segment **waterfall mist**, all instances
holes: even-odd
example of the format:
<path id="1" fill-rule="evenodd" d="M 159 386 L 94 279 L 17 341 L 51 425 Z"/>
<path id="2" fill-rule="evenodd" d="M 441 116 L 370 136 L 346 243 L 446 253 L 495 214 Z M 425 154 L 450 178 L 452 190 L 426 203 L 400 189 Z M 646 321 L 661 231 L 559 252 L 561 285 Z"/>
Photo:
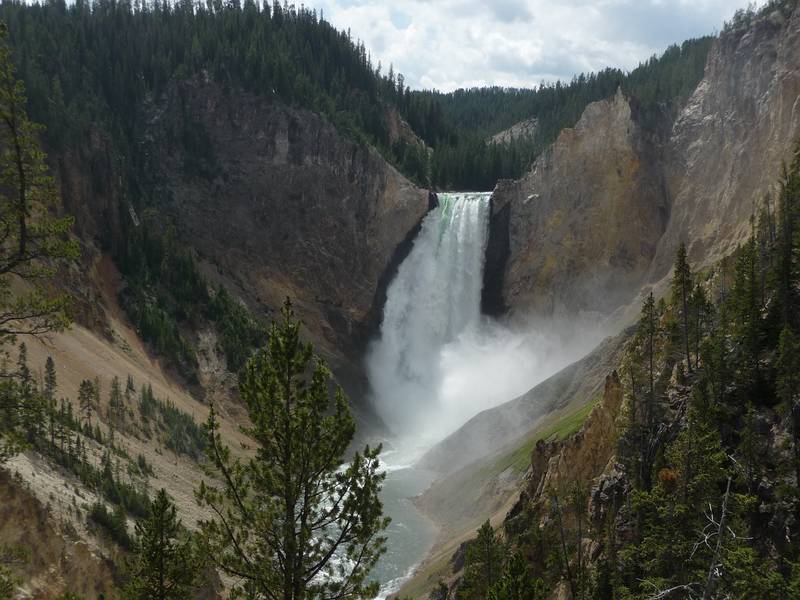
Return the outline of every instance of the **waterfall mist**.
<path id="1" fill-rule="evenodd" d="M 380 336 L 371 345 L 366 361 L 376 409 L 401 443 L 421 449 L 443 438 L 480 411 L 517 397 L 577 358 L 599 341 L 599 335 L 579 335 L 576 327 L 550 322 L 514 327 L 481 315 L 480 305 L 490 206 L 488 193 L 439 194 L 440 205 L 426 217 L 409 255 L 401 265 L 388 290 Z"/>

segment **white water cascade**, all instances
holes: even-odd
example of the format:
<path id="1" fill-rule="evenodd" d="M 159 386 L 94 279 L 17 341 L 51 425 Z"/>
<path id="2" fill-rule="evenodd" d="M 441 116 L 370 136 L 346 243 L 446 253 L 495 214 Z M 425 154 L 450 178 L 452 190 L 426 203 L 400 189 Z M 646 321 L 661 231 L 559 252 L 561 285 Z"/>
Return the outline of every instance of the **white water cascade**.
<path id="1" fill-rule="evenodd" d="M 439 194 L 439 206 L 426 217 L 409 255 L 401 265 L 397 275 L 388 288 L 381 333 L 368 358 L 368 372 L 376 394 L 377 407 L 387 424 L 397 433 L 404 432 L 411 427 L 418 433 L 427 428 L 422 420 L 431 418 L 437 410 L 442 377 L 441 357 L 443 349 L 466 331 L 479 324 L 484 257 L 488 235 L 489 193 Z"/>
<path id="2" fill-rule="evenodd" d="M 399 442 L 406 442 L 406 450 L 421 449 L 443 438 L 480 411 L 517 397 L 585 352 L 600 340 L 585 327 L 579 335 L 569 334 L 570 323 L 517 323 L 515 328 L 481 315 L 480 307 L 491 193 L 440 193 L 438 207 L 426 216 L 410 253 L 401 265 L 388 290 L 380 336 L 372 345 L 367 356 L 367 371 L 372 385 L 374 405 Z"/>

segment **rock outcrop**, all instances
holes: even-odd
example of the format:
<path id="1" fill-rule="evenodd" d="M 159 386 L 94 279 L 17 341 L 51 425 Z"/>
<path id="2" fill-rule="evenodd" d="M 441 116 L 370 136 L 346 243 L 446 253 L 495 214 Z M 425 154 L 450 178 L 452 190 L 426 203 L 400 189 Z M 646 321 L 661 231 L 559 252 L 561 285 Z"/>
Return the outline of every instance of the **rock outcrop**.
<path id="1" fill-rule="evenodd" d="M 668 214 L 667 196 L 658 166 L 658 154 L 653 136 L 642 130 L 632 105 L 620 90 L 613 98 L 589 105 L 575 128 L 563 130 L 555 143 L 541 155 L 530 172 L 518 181 L 505 181 L 498 184 L 493 197 L 492 239 L 507 240 L 508 255 L 504 265 L 494 256 L 488 256 L 486 295 L 494 299 L 488 304 L 498 305 L 500 296 L 504 305 L 515 311 L 545 315 L 578 313 L 588 311 L 608 312 L 623 302 L 640 283 L 656 252 L 656 244 L 666 226 Z"/>
<path id="2" fill-rule="evenodd" d="M 635 107 L 619 92 L 614 98 L 589 105 L 575 129 L 566 129 L 520 181 L 498 183 L 493 199 L 493 216 L 487 263 L 484 306 L 488 312 L 534 313 L 547 316 L 588 311 L 608 314 L 631 301 L 642 285 L 657 282 L 667 274 L 678 244 L 686 241 L 694 265 L 712 264 L 730 251 L 750 233 L 750 215 L 760 207 L 780 175 L 782 161 L 790 161 L 800 130 L 800 9 L 786 5 L 726 29 L 715 42 L 709 55 L 704 77 L 674 121 L 654 133 L 640 126 Z"/>
<path id="3" fill-rule="evenodd" d="M 565 490 L 571 484 L 578 482 L 585 486 L 598 477 L 608 469 L 615 453 L 618 434 L 618 414 L 623 401 L 623 390 L 617 372 L 613 371 L 606 379 L 602 400 L 592 411 L 581 429 L 570 438 L 562 442 L 541 442 L 535 447 L 532 458 L 532 465 L 527 477 L 527 495 L 536 502 L 548 499 L 548 493 Z"/>
<path id="4" fill-rule="evenodd" d="M 501 144 L 499 145 L 509 144 L 515 141 L 524 140 L 530 140 L 534 138 L 538 130 L 538 119 L 534 118 L 529 118 L 514 124 L 508 128 L 487 138 L 486 142 L 489 144 Z"/>
<path id="5" fill-rule="evenodd" d="M 252 94 L 231 91 L 200 77 L 175 85 L 162 105 L 152 108 L 153 117 L 147 131 L 154 185 L 161 200 L 159 209 L 170 216 L 181 237 L 195 247 L 210 269 L 259 312 L 269 313 L 279 307 L 285 297 L 291 297 L 311 337 L 342 379 L 357 381 L 359 352 L 378 324 L 389 280 L 409 248 L 419 225 L 435 199 L 409 182 L 372 148 L 346 138 L 321 115 L 285 106 Z"/>

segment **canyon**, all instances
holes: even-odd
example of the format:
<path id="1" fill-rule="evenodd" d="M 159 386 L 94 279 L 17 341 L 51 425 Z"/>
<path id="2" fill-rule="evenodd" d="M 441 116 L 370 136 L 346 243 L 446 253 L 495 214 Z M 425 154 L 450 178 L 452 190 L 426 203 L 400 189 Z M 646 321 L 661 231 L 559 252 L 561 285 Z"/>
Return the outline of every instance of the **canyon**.
<path id="1" fill-rule="evenodd" d="M 652 290 L 664 291 L 676 249 L 683 242 L 696 269 L 710 268 L 732 252 L 752 233 L 751 217 L 765 206 L 775 207 L 775 186 L 800 137 L 800 8 L 760 13 L 744 23 L 726 28 L 712 44 L 702 80 L 677 112 L 646 113 L 621 88 L 611 97 L 589 104 L 574 127 L 564 129 L 521 179 L 499 181 L 494 191 L 478 198 L 487 213 L 463 219 L 486 229 L 477 254 L 461 257 L 452 270 L 474 278 L 449 291 L 472 298 L 469 313 L 446 334 L 431 330 L 431 319 L 415 321 L 422 342 L 400 339 L 394 355 L 439 350 L 470 325 L 490 319 L 512 333 L 568 321 L 591 330 L 591 349 L 577 345 L 533 387 L 473 408 L 456 424 L 429 434 L 418 467 L 434 473 L 436 480 L 414 503 L 440 526 L 432 553 L 405 589 L 422 598 L 442 577 L 452 579 L 451 555 L 484 519 L 519 521 L 519 496 L 535 504 L 563 480 L 576 476 L 585 482 L 612 480 L 616 417 L 623 397 L 617 370 L 643 297 Z M 90 164 L 83 155 L 53 153 L 52 161 L 67 211 L 76 215 L 83 267 L 72 271 L 65 283 L 80 301 L 76 326 L 29 351 L 38 368 L 48 354 L 56 358 L 66 394 L 76 394 L 80 379 L 93 377 L 102 365 L 106 390 L 113 375 L 153 382 L 157 392 L 203 422 L 209 400 L 220 406 L 225 438 L 243 444 L 239 426 L 246 423 L 232 373 L 226 372 L 211 324 L 185 332 L 201 351 L 200 394 L 138 337 L 119 304 L 118 294 L 127 286 L 99 238 L 130 214 L 161 231 L 171 231 L 193 252 L 204 275 L 214 284 L 223 284 L 243 307 L 265 322 L 275 318 L 286 296 L 292 299 L 306 338 L 313 343 L 347 393 L 359 425 L 359 440 L 389 440 L 405 426 L 396 406 L 376 408 L 376 387 L 395 388 L 406 381 L 380 381 L 367 357 L 389 316 L 399 332 L 409 311 L 424 309 L 440 325 L 453 296 L 434 306 L 430 295 L 409 293 L 410 304 L 401 306 L 386 301 L 394 282 L 437 284 L 438 270 L 419 282 L 408 269 L 416 244 L 426 236 L 425 219 L 453 206 L 450 194 L 426 190 L 402 174 L 375 147 L 349 136 L 319 113 L 221 83 L 204 72 L 169 84 L 166 93 L 142 106 L 147 118 L 135 137 L 144 161 L 136 184 L 149 200 L 137 209 L 116 180 L 134 175 L 112 162 L 111 141 L 98 131 L 92 151 L 107 158 Z M 2 475 L 6 505 L 38 536 L 27 593 L 51 598 L 76 582 L 74 566 L 59 557 L 67 552 L 98 580 L 97 589 L 81 588 L 86 595 L 110 589 L 113 577 L 107 544 L 73 540 L 52 522 L 80 522 L 70 506 L 81 493 L 77 481 L 39 462 L 17 457 L 9 468 L 20 476 Z M 155 469 L 153 484 L 167 487 L 187 524 L 201 517 L 191 491 L 204 472 L 200 464 L 151 449 L 145 441 L 119 433 L 132 451 L 144 453 Z M 397 112 L 387 111 L 394 135 L 429 151 Z M 537 129 L 535 119 L 494 137 L 496 144 Z M 575 420 L 562 438 L 550 430 L 559 419 Z M 20 540 L 19 527 L 0 528 L 3 542 Z M 74 490 L 69 497 L 48 500 L 60 483 Z M 440 417 L 415 404 L 415 417 L 433 420 Z M 50 505 L 48 511 L 30 508 L 29 494 Z M 439 358 L 433 354 L 415 357 L 427 368 Z M 396 367 L 384 356 L 379 373 Z M 412 435 L 426 424 L 413 420 Z M 91 539 L 83 527 L 77 537 Z"/>

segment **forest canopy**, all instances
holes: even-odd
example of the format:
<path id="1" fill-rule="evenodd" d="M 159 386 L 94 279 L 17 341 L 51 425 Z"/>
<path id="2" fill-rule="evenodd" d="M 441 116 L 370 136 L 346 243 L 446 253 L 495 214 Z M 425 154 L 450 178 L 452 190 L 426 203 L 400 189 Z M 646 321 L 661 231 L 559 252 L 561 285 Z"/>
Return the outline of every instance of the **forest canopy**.
<path id="1" fill-rule="evenodd" d="M 570 83 L 543 84 L 534 90 L 495 88 L 460 90 L 449 94 L 411 90 L 393 68 L 374 63 L 363 43 L 336 29 L 313 9 L 278 3 L 191 1 L 152 3 L 80 0 L 69 4 L 62 1 L 39 3 L 3 2 L 0 17 L 8 26 L 15 60 L 29 93 L 31 116 L 47 126 L 46 141 L 51 153 L 86 148 L 87 137 L 97 126 L 114 136 L 120 160 L 136 167 L 136 135 L 147 117 L 147 112 L 171 82 L 204 73 L 230 89 L 241 89 L 324 114 L 346 135 L 377 147 L 389 161 L 418 183 L 440 189 L 492 189 L 498 179 L 519 177 L 563 128 L 574 126 L 587 104 L 613 95 L 620 86 L 654 119 L 675 110 L 693 90 L 701 78 L 711 38 L 687 41 L 649 60 L 630 73 L 615 69 L 576 76 Z M 489 144 L 486 138 L 528 117 L 538 119 L 535 137 L 504 144 Z M 398 111 L 422 141 L 390 138 L 389 112 Z"/>

